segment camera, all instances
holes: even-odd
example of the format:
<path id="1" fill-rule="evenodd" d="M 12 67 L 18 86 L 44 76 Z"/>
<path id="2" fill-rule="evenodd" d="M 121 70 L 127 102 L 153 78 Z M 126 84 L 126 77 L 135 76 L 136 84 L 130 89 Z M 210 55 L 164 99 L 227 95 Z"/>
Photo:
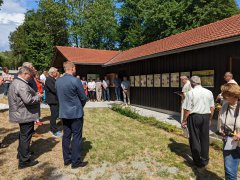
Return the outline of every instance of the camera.
<path id="1" fill-rule="evenodd" d="M 232 137 L 234 136 L 234 133 L 229 127 L 225 126 L 224 131 L 225 136 Z"/>

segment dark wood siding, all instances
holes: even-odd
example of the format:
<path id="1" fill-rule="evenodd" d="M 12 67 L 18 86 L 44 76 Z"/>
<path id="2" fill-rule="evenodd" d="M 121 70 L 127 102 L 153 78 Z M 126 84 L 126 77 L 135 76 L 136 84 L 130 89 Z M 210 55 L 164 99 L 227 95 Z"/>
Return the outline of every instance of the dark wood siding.
<path id="1" fill-rule="evenodd" d="M 155 74 L 169 73 L 190 71 L 207 70 L 215 70 L 214 84 L 214 88 L 208 88 L 213 92 L 215 97 L 220 93 L 220 87 L 224 82 L 223 77 L 225 72 L 229 70 L 229 61 L 230 57 L 240 57 L 240 42 L 233 43 L 205 48 L 169 55 L 159 57 L 155 58 L 137 61 L 124 64 L 105 67 L 105 73 L 116 72 L 116 73 L 123 72 L 128 76 L 140 75 Z M 155 108 L 173 111 L 178 112 L 180 111 L 180 98 L 173 93 L 176 91 L 181 90 L 181 88 L 163 87 L 156 88 L 156 87 L 151 88 L 149 87 L 131 87 L 131 103 Z M 235 74 L 240 76 L 240 70 L 239 74 Z"/>

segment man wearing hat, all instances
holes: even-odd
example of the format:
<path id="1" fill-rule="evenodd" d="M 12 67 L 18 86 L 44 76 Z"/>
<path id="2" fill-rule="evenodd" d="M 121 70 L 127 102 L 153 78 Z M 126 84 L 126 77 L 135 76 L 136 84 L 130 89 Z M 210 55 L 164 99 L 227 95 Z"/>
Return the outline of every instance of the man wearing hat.
<path id="1" fill-rule="evenodd" d="M 185 99 L 183 103 L 184 114 L 182 123 L 182 127 L 184 128 L 188 127 L 189 135 L 189 142 L 193 160 L 196 166 L 200 167 L 204 167 L 208 164 L 209 158 L 209 122 L 212 118 L 214 111 L 214 100 L 212 92 L 205 88 L 201 87 L 201 79 L 197 76 L 193 76 L 190 80 L 193 89 L 187 93 Z"/>

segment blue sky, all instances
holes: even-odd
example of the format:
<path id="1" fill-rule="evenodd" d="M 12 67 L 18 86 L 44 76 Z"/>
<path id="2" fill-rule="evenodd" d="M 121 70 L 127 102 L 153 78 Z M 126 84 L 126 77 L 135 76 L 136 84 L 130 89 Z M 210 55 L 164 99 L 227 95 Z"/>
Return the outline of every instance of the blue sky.
<path id="1" fill-rule="evenodd" d="M 0 51 L 10 50 L 9 49 L 9 44 L 8 37 L 11 31 L 12 33 L 24 20 L 24 13 L 29 9 L 37 9 L 37 0 L 4 0 L 4 2 L 1 8 L 0 13 Z M 236 0 L 237 3 L 240 8 L 240 0 Z"/>

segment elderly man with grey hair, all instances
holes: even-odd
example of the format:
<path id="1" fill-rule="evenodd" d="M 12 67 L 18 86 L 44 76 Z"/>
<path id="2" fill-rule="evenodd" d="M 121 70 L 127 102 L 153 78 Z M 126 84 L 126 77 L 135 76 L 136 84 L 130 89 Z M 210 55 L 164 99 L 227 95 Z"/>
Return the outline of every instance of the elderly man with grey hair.
<path id="1" fill-rule="evenodd" d="M 33 70 L 25 66 L 23 66 L 19 71 L 18 77 L 13 81 L 9 89 L 9 95 L 8 99 L 9 105 L 9 120 L 14 123 L 18 123 L 20 128 L 19 137 L 18 157 L 19 161 L 19 169 L 21 169 L 32 166 L 36 165 L 39 161 L 34 161 L 29 158 L 31 158 L 30 149 L 30 143 L 34 130 L 34 121 L 38 120 L 39 116 L 39 104 L 41 100 L 42 95 L 36 92 L 28 85 L 28 81 L 32 78 Z"/>
<path id="2" fill-rule="evenodd" d="M 58 75 L 58 69 L 51 67 L 48 72 L 49 76 L 46 79 L 45 83 L 46 99 L 47 104 L 50 106 L 51 115 L 50 124 L 50 131 L 54 137 L 61 137 L 61 133 L 58 129 L 57 126 L 56 121 L 59 116 L 59 104 L 57 95 L 56 91 L 55 86 L 56 79 Z"/>
<path id="3" fill-rule="evenodd" d="M 189 142 L 193 160 L 197 167 L 204 167 L 208 164 L 209 158 L 209 126 L 210 122 L 209 122 L 212 118 L 214 111 L 214 100 L 212 92 L 205 88 L 201 87 L 201 79 L 197 76 L 193 76 L 190 80 L 193 89 L 187 93 L 185 99 L 183 103 L 184 114 L 182 123 L 182 127 L 185 128 L 187 127 L 189 131 Z"/>

